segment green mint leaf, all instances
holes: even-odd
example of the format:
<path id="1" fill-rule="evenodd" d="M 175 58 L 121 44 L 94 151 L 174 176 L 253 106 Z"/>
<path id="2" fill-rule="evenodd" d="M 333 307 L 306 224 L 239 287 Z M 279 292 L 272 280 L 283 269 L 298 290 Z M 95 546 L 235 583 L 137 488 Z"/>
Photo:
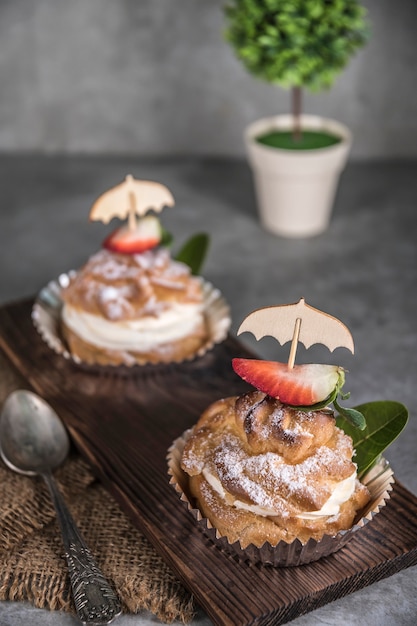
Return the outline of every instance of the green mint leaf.
<path id="1" fill-rule="evenodd" d="M 335 407 L 344 418 L 351 424 L 356 428 L 362 431 L 366 428 L 366 420 L 363 414 L 359 411 L 355 409 L 351 408 L 341 407 L 338 403 L 336 399 L 333 402 Z"/>
<path id="2" fill-rule="evenodd" d="M 204 233 L 199 233 L 188 239 L 175 257 L 176 260 L 184 263 L 190 267 L 192 274 L 199 274 L 207 253 L 209 245 L 209 236 Z"/>
<path id="3" fill-rule="evenodd" d="M 353 446 L 356 451 L 355 461 L 358 467 L 358 476 L 360 477 L 377 462 L 382 453 L 398 436 L 406 426 L 408 419 L 408 410 L 403 404 L 393 401 L 374 401 L 354 407 L 365 417 L 366 425 L 364 430 L 360 431 L 342 414 L 336 418 L 337 426 L 352 438 Z"/>

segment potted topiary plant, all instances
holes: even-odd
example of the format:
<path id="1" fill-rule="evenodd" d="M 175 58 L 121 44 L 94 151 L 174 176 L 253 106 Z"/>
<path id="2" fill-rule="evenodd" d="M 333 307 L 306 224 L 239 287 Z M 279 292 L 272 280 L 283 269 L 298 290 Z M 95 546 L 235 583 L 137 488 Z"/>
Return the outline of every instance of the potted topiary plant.
<path id="1" fill-rule="evenodd" d="M 357 0 L 230 0 L 224 9 L 227 23 L 226 38 L 248 71 L 258 78 L 291 90 L 292 114 L 260 119 L 246 128 L 245 139 L 250 163 L 253 170 L 261 221 L 268 230 L 284 236 L 301 237 L 316 235 L 327 228 L 340 174 L 346 162 L 351 147 L 351 134 L 347 127 L 336 121 L 302 113 L 302 95 L 305 88 L 315 92 L 330 87 L 349 59 L 367 41 L 368 27 L 364 9 Z"/>

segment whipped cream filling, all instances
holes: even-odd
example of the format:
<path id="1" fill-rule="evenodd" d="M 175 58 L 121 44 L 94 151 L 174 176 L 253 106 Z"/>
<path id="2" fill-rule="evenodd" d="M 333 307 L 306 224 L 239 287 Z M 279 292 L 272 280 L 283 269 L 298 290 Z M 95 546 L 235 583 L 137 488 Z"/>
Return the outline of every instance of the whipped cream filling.
<path id="1" fill-rule="evenodd" d="M 350 498 L 354 492 L 357 474 L 356 470 L 351 476 L 337 483 L 331 495 L 320 510 L 312 511 L 308 511 L 298 514 L 297 517 L 301 519 L 308 519 L 313 520 L 320 517 L 327 517 L 337 515 L 340 510 L 340 506 Z M 246 510 L 263 517 L 267 517 L 276 516 L 278 512 L 271 508 L 244 502 L 238 499 L 231 500 L 231 495 L 223 487 L 220 480 L 205 467 L 202 471 L 203 476 L 217 494 L 223 499 L 236 508 Z"/>
<path id="2" fill-rule="evenodd" d="M 81 311 L 67 304 L 62 307 L 62 318 L 67 327 L 85 341 L 98 347 L 111 350 L 147 351 L 164 344 L 182 339 L 195 331 L 201 322 L 203 311 L 201 304 L 182 304 L 174 303 L 170 308 L 157 316 L 145 316 L 139 319 L 111 321 L 97 315 Z"/>
<path id="3" fill-rule="evenodd" d="M 355 491 L 356 477 L 357 475 L 356 470 L 351 476 L 337 483 L 331 495 L 320 510 L 305 512 L 296 516 L 302 519 L 310 520 L 325 516 L 333 516 L 338 514 L 340 510 L 340 506 L 345 502 L 348 501 Z"/>

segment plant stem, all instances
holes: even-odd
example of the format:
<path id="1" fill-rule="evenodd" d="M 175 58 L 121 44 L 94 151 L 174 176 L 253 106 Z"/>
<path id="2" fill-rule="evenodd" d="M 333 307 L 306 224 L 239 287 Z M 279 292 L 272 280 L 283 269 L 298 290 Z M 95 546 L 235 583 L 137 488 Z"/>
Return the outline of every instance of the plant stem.
<path id="1" fill-rule="evenodd" d="M 294 119 L 293 132 L 293 137 L 294 141 L 300 141 L 302 136 L 301 129 L 301 120 L 302 98 L 302 92 L 301 87 L 294 86 L 296 87 L 292 87 L 291 95 L 292 97 L 292 114 Z"/>

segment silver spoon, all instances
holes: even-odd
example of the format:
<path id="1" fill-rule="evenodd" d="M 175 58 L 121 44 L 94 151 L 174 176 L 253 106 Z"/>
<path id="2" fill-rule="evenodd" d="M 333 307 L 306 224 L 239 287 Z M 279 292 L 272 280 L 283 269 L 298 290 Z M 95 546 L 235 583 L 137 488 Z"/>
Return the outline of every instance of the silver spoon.
<path id="1" fill-rule="evenodd" d="M 115 593 L 99 569 L 74 522 L 58 489 L 51 472 L 65 460 L 70 446 L 68 434 L 61 420 L 50 406 L 36 394 L 25 390 L 19 390 L 10 394 L 4 404 L 0 418 L 0 454 L 7 466 L 19 473 L 32 476 L 40 475 L 47 484 L 61 528 L 65 552 L 77 615 L 83 624 L 108 624 L 121 613 L 121 605 Z"/>

